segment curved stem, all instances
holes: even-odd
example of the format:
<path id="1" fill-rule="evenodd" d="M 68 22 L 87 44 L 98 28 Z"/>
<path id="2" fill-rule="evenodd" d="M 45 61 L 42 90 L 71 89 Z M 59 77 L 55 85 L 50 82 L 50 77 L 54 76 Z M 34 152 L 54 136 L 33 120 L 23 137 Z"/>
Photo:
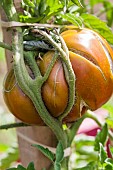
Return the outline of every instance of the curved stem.
<path id="1" fill-rule="evenodd" d="M 82 117 L 75 122 L 73 124 L 70 129 L 67 130 L 68 138 L 69 139 L 68 142 L 69 146 L 70 146 L 79 128 L 81 124 L 85 118 L 89 118 L 95 121 L 100 128 L 102 128 L 103 124 L 100 122 L 96 116 L 92 111 L 88 110 Z M 109 128 L 108 133 L 109 137 L 113 140 L 113 134 L 111 130 Z"/>
<path id="2" fill-rule="evenodd" d="M 88 110 L 85 115 L 85 118 L 90 118 L 94 120 L 100 128 L 101 127 L 104 125 L 98 120 L 98 119 L 92 111 Z M 108 133 L 109 137 L 113 140 L 113 134 L 111 130 L 109 128 Z"/>
<path id="3" fill-rule="evenodd" d="M 74 122 L 70 129 L 67 130 L 68 137 L 69 141 L 68 139 L 68 145 L 70 146 L 79 128 L 81 124 L 86 117 L 86 115 L 83 115 L 83 116 Z"/>
<path id="4" fill-rule="evenodd" d="M 57 119 L 53 118 L 47 110 L 43 102 L 41 94 L 42 78 L 40 75 L 36 77 L 36 80 L 32 80 L 28 74 L 27 70 L 26 69 L 23 57 L 23 39 L 22 35 L 21 28 L 16 28 L 18 29 L 14 30 L 14 36 L 13 34 L 14 40 L 13 38 L 14 48 L 14 69 L 16 78 L 20 87 L 29 97 L 33 102 L 40 116 L 47 126 L 49 126 L 55 134 L 57 138 L 57 139 L 61 141 L 64 148 L 68 147 L 67 146 L 67 137 L 65 132 L 64 132 L 62 127 L 60 123 Z M 36 81 L 37 80 L 39 81 Z"/>
<path id="5" fill-rule="evenodd" d="M 101 123 L 92 111 L 88 110 L 85 115 L 86 118 L 90 118 L 94 120 L 100 128 L 102 125 Z"/>
<path id="6" fill-rule="evenodd" d="M 64 117 L 66 117 L 71 110 L 75 102 L 75 75 L 73 70 L 72 67 L 71 63 L 69 59 L 69 55 L 66 54 L 68 54 L 67 51 L 65 41 L 64 43 L 63 38 L 61 42 L 61 43 L 66 50 L 65 52 L 46 32 L 39 30 L 36 31 L 38 32 L 44 36 L 45 36 L 46 39 L 60 52 L 60 56 L 63 62 L 64 68 L 65 73 L 67 82 L 69 87 L 69 97 L 68 104 L 65 110 L 61 116 L 59 118 L 60 122 Z M 65 43 L 65 46 L 64 45 Z"/>
<path id="7" fill-rule="evenodd" d="M 3 42 L 0 42 L 0 47 L 4 48 L 8 50 L 12 51 L 12 47 L 10 45 Z"/>
<path id="8" fill-rule="evenodd" d="M 24 57 L 29 66 L 33 72 L 35 77 L 40 76 L 41 76 L 41 74 L 39 68 L 37 67 L 37 63 L 36 63 L 34 55 L 35 55 L 34 52 L 24 52 Z"/>
<path id="9" fill-rule="evenodd" d="M 58 52 L 56 50 L 55 53 L 52 58 L 51 62 L 48 67 L 45 74 L 44 75 L 43 79 L 43 83 L 46 81 L 49 76 L 52 69 L 58 57 Z"/>

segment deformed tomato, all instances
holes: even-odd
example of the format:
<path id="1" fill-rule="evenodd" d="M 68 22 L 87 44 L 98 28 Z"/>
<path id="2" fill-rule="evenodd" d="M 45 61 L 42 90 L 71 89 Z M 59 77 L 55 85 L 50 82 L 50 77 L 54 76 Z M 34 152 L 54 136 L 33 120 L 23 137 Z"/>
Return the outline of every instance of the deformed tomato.
<path id="1" fill-rule="evenodd" d="M 113 90 L 113 52 L 110 46 L 104 38 L 103 38 L 97 33 L 91 30 L 83 28 L 84 29 L 70 29 L 63 32 L 61 34 L 69 50 L 69 55 L 70 59 L 76 78 L 75 92 L 76 94 L 75 99 L 75 103 L 70 113 L 65 117 L 63 121 L 67 123 L 68 122 L 73 122 L 83 114 L 85 113 L 86 109 L 96 110 L 109 100 L 112 94 Z M 59 117 L 63 113 L 66 108 L 68 104 L 68 98 L 69 94 L 68 85 L 66 81 L 64 72 L 62 62 L 59 58 L 56 62 L 47 80 L 42 87 L 42 97 L 46 107 L 50 113 L 54 117 Z M 5 82 L 4 98 L 7 105 L 11 112 L 17 117 L 21 120 L 27 123 L 33 124 L 37 124 L 42 125 L 43 123 L 34 106 L 32 102 L 22 91 L 19 87 L 15 79 L 14 73 L 12 69 L 7 76 Z M 38 59 L 37 63 L 42 75 L 44 75 L 50 63 L 52 58 L 54 55 L 54 51 L 49 51 L 45 53 L 42 60 Z"/>

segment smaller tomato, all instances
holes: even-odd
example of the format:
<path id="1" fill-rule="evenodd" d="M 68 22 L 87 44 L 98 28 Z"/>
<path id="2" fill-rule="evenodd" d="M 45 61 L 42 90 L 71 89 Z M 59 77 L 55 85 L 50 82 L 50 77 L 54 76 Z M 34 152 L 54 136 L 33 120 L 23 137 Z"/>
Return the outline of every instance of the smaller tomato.
<path id="1" fill-rule="evenodd" d="M 13 115 L 22 121 L 29 124 L 35 124 L 42 125 L 44 124 L 42 120 L 38 114 L 32 102 L 19 87 L 17 83 L 15 78 L 14 71 L 12 68 L 9 73 L 7 75 L 5 81 L 3 94 L 4 100 L 7 106 Z"/>

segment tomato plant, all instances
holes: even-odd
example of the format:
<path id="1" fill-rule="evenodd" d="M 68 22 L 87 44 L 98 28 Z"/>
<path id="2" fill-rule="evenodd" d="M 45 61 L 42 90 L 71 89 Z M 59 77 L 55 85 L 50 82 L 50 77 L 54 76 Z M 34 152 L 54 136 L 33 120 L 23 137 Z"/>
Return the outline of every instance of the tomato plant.
<path id="1" fill-rule="evenodd" d="M 113 58 L 113 53 L 111 48 L 107 42 L 100 35 L 93 31 L 88 29 L 80 29 L 76 28 L 72 29 L 69 28 L 69 30 L 63 31 L 61 35 L 65 42 L 69 50 L 69 54 L 70 60 L 76 77 L 75 94 L 76 92 L 75 104 L 71 111 L 68 115 L 64 120 L 66 123 L 73 122 L 83 114 L 88 109 L 95 110 L 102 106 L 111 97 L 113 86 L 112 64 Z M 53 67 L 51 72 L 47 80 L 42 87 L 42 97 L 45 104 L 50 113 L 54 117 L 58 117 L 62 114 L 66 107 L 68 102 L 68 85 L 66 81 L 62 63 L 60 59 L 58 59 Z M 14 75 L 14 71 L 12 69 L 7 76 L 5 82 L 4 98 L 11 112 L 17 117 L 21 120 L 27 123 L 36 124 L 43 124 L 40 116 L 37 116 L 37 112 L 32 102 L 22 91 L 19 87 Z M 53 56 L 55 52 L 53 51 L 49 51 L 42 55 L 41 58 L 37 58 L 37 65 L 39 66 L 42 76 L 46 73 L 46 71 L 49 66 Z M 18 96 L 18 98 L 15 97 Z"/>
<path id="2" fill-rule="evenodd" d="M 100 127 L 104 129 L 97 137 L 96 140 L 98 146 L 97 150 L 101 156 L 100 157 L 100 161 L 101 167 L 108 165 L 106 164 L 107 158 L 106 152 L 104 152 L 104 146 L 108 135 L 112 137 L 111 132 L 108 132 L 107 125 L 103 126 L 91 112 L 97 109 L 109 100 L 113 91 L 113 52 L 108 42 L 113 45 L 113 35 L 110 29 L 106 24 L 96 17 L 92 15 L 83 13 L 84 9 L 80 10 L 83 1 L 72 0 L 62 1 L 42 1 L 38 0 L 38 1 L 23 0 L 22 3 L 23 13 L 18 14 L 12 1 L 8 0 L 8 7 L 6 7 L 6 0 L 3 0 L 0 4 L 4 10 L 10 22 L 8 27 L 11 27 L 12 33 L 12 46 L 1 42 L 1 46 L 13 52 L 13 66 L 9 73 L 8 73 L 4 82 L 4 97 L 6 104 L 11 112 L 19 119 L 29 124 L 42 125 L 46 125 L 53 131 L 57 138 L 58 144 L 55 154 L 47 149 L 40 146 L 35 146 L 54 163 L 54 169 L 60 170 L 61 168 L 68 169 L 68 163 L 69 159 L 65 156 L 64 151 L 70 146 L 79 127 L 83 120 L 87 117 L 92 118 Z M 92 14 L 94 4 L 90 3 Z M 110 17 L 110 21 L 108 25 L 112 24 Z M 111 2 L 109 4 L 111 9 L 112 7 Z M 107 6 L 105 2 L 103 6 Z M 7 27 L 7 23 L 3 24 Z M 71 22 L 72 26 L 68 26 Z M 31 163 L 30 166 L 35 167 Z M 78 5 L 76 9 L 75 4 Z"/>

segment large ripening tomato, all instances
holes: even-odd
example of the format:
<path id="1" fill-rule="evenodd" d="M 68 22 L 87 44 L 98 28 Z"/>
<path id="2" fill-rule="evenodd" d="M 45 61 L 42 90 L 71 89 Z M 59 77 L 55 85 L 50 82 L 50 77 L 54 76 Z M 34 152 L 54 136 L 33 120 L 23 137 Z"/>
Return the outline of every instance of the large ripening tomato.
<path id="1" fill-rule="evenodd" d="M 75 91 L 76 95 L 75 99 L 75 103 L 70 113 L 65 117 L 63 121 L 67 123 L 68 122 L 73 122 L 82 115 L 85 111 L 87 109 L 95 110 L 102 106 L 106 102 L 107 102 L 112 94 L 113 88 L 113 52 L 111 48 L 104 38 L 95 32 L 91 30 L 83 28 L 85 29 L 73 29 L 67 30 L 61 33 L 61 37 L 62 36 L 69 50 L 69 54 L 71 63 L 76 77 L 76 84 Z M 55 64 L 50 74 L 48 79 L 45 83 L 42 88 L 42 97 L 46 107 L 52 116 L 57 117 L 61 115 L 66 108 L 68 104 L 68 98 L 69 94 L 68 85 L 66 81 L 62 63 L 59 58 Z M 7 105 L 10 111 L 17 117 L 21 120 L 27 123 L 33 124 L 37 124 L 42 125 L 43 123 L 36 110 L 32 102 L 21 90 L 16 82 L 13 70 L 11 70 L 7 76 L 5 81 L 5 85 L 4 98 Z M 43 56 L 43 60 L 38 60 L 37 63 L 43 76 L 46 71 L 49 65 L 53 56 L 54 56 L 54 51 L 49 51 Z"/>

